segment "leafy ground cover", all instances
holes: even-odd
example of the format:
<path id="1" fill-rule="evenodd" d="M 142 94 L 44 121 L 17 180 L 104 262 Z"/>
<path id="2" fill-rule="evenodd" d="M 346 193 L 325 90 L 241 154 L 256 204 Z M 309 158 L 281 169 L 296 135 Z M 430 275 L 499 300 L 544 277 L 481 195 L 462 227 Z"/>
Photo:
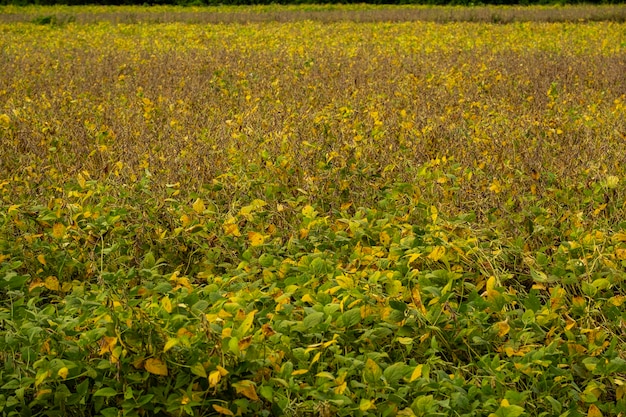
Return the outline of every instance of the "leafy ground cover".
<path id="1" fill-rule="evenodd" d="M 373 415 L 605 416 L 626 413 L 626 362 L 624 356 L 626 237 L 626 78 L 626 30 L 621 23 L 393 23 L 307 22 L 220 24 L 13 23 L 0 25 L 0 313 L 0 411 L 5 415 L 162 415 Z"/>

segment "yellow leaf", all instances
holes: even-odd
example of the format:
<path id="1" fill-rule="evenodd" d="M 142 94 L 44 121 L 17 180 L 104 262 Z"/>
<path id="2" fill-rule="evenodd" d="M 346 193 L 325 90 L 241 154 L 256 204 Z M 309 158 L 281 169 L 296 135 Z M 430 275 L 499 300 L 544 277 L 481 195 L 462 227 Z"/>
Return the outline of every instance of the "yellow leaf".
<path id="1" fill-rule="evenodd" d="M 388 233 L 384 231 L 382 232 L 381 232 L 379 237 L 380 241 L 383 246 L 388 246 L 391 240 L 391 239 Z"/>
<path id="2" fill-rule="evenodd" d="M 622 295 L 616 295 L 616 296 L 609 298 L 608 301 L 612 304 L 618 307 L 622 305 L 626 300 L 626 296 Z"/>
<path id="3" fill-rule="evenodd" d="M 495 178 L 489 187 L 489 190 L 497 194 L 501 192 L 502 191 L 502 187 L 500 182 L 496 179 Z"/>
<path id="4" fill-rule="evenodd" d="M 591 404 L 588 410 L 588 412 L 587 417 L 602 417 L 603 415 L 601 411 L 599 409 L 595 404 Z"/>
<path id="5" fill-rule="evenodd" d="M 10 117 L 6 114 L 0 114 L 0 127 L 7 129 L 9 129 L 8 128 L 10 124 Z"/>
<path id="6" fill-rule="evenodd" d="M 169 338 L 165 345 L 163 349 L 163 352 L 166 352 L 175 346 L 179 344 L 179 339 L 177 338 Z"/>
<path id="7" fill-rule="evenodd" d="M 351 289 L 355 287 L 355 285 L 354 281 L 351 277 L 344 275 L 340 275 L 335 278 L 339 286 L 344 289 Z"/>
<path id="8" fill-rule="evenodd" d="M 265 201 L 259 199 L 255 199 L 249 205 L 242 207 L 239 213 L 241 215 L 245 218 L 251 222 L 254 218 L 252 214 L 267 204 Z"/>
<path id="9" fill-rule="evenodd" d="M 221 366 L 218 365 L 216 368 L 218 372 L 219 372 L 221 376 L 226 376 L 228 374 L 228 370 L 227 370 Z"/>
<path id="10" fill-rule="evenodd" d="M 437 208 L 433 205 L 430 209 L 431 213 L 431 219 L 433 223 L 435 223 L 438 217 L 438 212 Z"/>
<path id="11" fill-rule="evenodd" d="M 359 407 L 360 411 L 364 412 L 369 410 L 373 408 L 375 408 L 374 402 L 368 399 L 362 399 L 360 402 Z"/>
<path id="12" fill-rule="evenodd" d="M 234 236 L 238 237 L 242 235 L 241 234 L 239 230 L 238 225 L 234 223 L 225 223 L 223 226 L 224 234 Z"/>
<path id="13" fill-rule="evenodd" d="M 236 336 L 241 337 L 245 336 L 253 326 L 254 319 L 255 313 L 256 315 L 257 310 L 253 310 L 246 315 L 241 325 L 236 329 L 235 334 Z"/>
<path id="14" fill-rule="evenodd" d="M 53 291 L 59 291 L 59 282 L 57 278 L 53 276 L 49 276 L 44 280 L 44 285 L 48 290 Z"/>
<path id="15" fill-rule="evenodd" d="M 304 294 L 301 298 L 302 301 L 310 304 L 314 304 L 315 302 L 313 298 L 312 298 L 310 294 Z"/>
<path id="16" fill-rule="evenodd" d="M 313 358 L 310 364 L 312 365 L 318 361 L 321 357 L 321 352 L 317 352 L 315 356 Z"/>
<path id="17" fill-rule="evenodd" d="M 496 323 L 496 326 L 498 330 L 498 336 L 501 337 L 505 336 L 510 331 L 510 327 L 507 321 L 505 321 L 507 320 Z"/>
<path id="18" fill-rule="evenodd" d="M 305 374 L 309 372 L 308 369 L 301 369 L 293 371 L 291 375 L 294 376 Z"/>
<path id="19" fill-rule="evenodd" d="M 210 373 L 208 378 L 210 386 L 210 387 L 214 387 L 217 386 L 217 385 L 221 379 L 222 376 L 219 370 L 215 370 L 211 372 Z"/>
<path id="20" fill-rule="evenodd" d="M 603 203 L 594 210 L 593 215 L 596 216 L 598 215 L 606 208 L 607 204 L 605 203 Z"/>
<path id="21" fill-rule="evenodd" d="M 238 342 L 238 347 L 239 351 L 245 351 L 251 344 L 252 340 L 252 336 L 248 336 L 243 338 Z"/>
<path id="22" fill-rule="evenodd" d="M 344 381 L 338 385 L 334 388 L 334 393 L 338 395 L 342 395 L 345 391 L 347 388 L 347 382 Z"/>
<path id="23" fill-rule="evenodd" d="M 62 368 L 58 370 L 57 375 L 63 379 L 66 379 L 69 371 L 67 367 L 62 367 Z"/>
<path id="24" fill-rule="evenodd" d="M 234 416 L 233 412 L 226 408 L 222 407 L 218 405 L 213 404 L 212 406 L 214 409 L 214 410 L 223 415 Z"/>
<path id="25" fill-rule="evenodd" d="M 259 399 L 255 389 L 255 383 L 249 380 L 243 380 L 232 384 L 238 394 L 241 394 L 250 399 L 254 401 L 258 401 Z"/>
<path id="26" fill-rule="evenodd" d="M 621 260 L 626 260 L 626 249 L 622 249 L 620 248 L 621 249 L 616 249 L 615 253 L 618 259 Z"/>
<path id="27" fill-rule="evenodd" d="M 112 337 L 104 336 L 99 342 L 99 344 L 101 348 L 99 354 L 103 355 L 109 352 L 113 353 L 112 352 L 117 343 L 117 337 Z"/>
<path id="28" fill-rule="evenodd" d="M 52 230 L 52 234 L 54 238 L 61 239 L 65 234 L 66 229 L 64 225 L 60 223 L 55 223 L 53 226 Z"/>
<path id="29" fill-rule="evenodd" d="M 412 382 L 417 379 L 421 377 L 422 374 L 423 364 L 420 364 L 416 366 L 410 377 L 409 382 Z"/>
<path id="30" fill-rule="evenodd" d="M 190 223 L 191 225 L 191 219 L 188 215 L 184 214 L 183 214 L 180 219 L 181 222 L 183 227 L 187 227 Z"/>
<path id="31" fill-rule="evenodd" d="M 36 279 L 29 284 L 29 292 L 37 288 L 44 286 L 43 282 L 40 281 L 42 280 Z"/>
<path id="32" fill-rule="evenodd" d="M 86 185 L 86 181 L 83 175 L 79 173 L 77 177 L 77 181 L 81 189 L 84 189 Z"/>
<path id="33" fill-rule="evenodd" d="M 421 253 L 414 253 L 409 255 L 408 263 L 409 265 L 415 261 L 415 260 L 421 256 Z"/>
<path id="34" fill-rule="evenodd" d="M 445 254 L 446 250 L 445 247 L 441 246 L 436 246 L 433 250 L 428 256 L 428 258 L 434 261 L 438 261 L 438 260 L 442 259 Z"/>
<path id="35" fill-rule="evenodd" d="M 617 243 L 618 242 L 626 242 L 626 232 L 617 232 L 619 233 L 615 233 L 612 237 L 613 242 Z"/>
<path id="36" fill-rule="evenodd" d="M 193 204 L 192 207 L 195 212 L 199 214 L 203 213 L 206 209 L 204 202 L 199 198 L 197 198 Z"/>
<path id="37" fill-rule="evenodd" d="M 374 382 L 378 380 L 382 375 L 382 371 L 379 365 L 375 361 L 370 358 L 368 358 L 365 365 L 364 373 L 364 377 L 370 382 Z"/>
<path id="38" fill-rule="evenodd" d="M 155 358 L 151 358 L 145 361 L 144 368 L 150 373 L 155 375 L 168 376 L 168 370 L 166 364 L 159 359 Z"/>
<path id="39" fill-rule="evenodd" d="M 607 188 L 613 189 L 618 187 L 619 181 L 619 177 L 612 175 L 606 177 L 606 181 L 605 181 Z"/>
<path id="40" fill-rule="evenodd" d="M 46 265 L 46 261 L 44 256 L 45 255 L 41 254 L 37 256 L 37 260 L 43 265 L 45 266 Z"/>
<path id="41" fill-rule="evenodd" d="M 416 285 L 412 290 L 411 295 L 412 293 L 412 298 L 416 306 L 422 314 L 426 315 L 427 311 L 422 301 L 421 296 L 420 288 Z"/>
<path id="42" fill-rule="evenodd" d="M 172 305 L 170 298 L 166 296 L 161 299 L 161 305 L 166 312 L 171 313 L 173 308 Z"/>
<path id="43" fill-rule="evenodd" d="M 315 217 L 315 216 L 317 213 L 311 205 L 307 205 L 302 209 L 302 213 L 304 217 L 311 218 Z"/>
<path id="44" fill-rule="evenodd" d="M 263 245 L 265 238 L 266 237 L 257 232 L 249 232 L 248 235 L 248 239 L 250 242 L 251 246 L 256 247 L 254 246 L 259 246 Z"/>

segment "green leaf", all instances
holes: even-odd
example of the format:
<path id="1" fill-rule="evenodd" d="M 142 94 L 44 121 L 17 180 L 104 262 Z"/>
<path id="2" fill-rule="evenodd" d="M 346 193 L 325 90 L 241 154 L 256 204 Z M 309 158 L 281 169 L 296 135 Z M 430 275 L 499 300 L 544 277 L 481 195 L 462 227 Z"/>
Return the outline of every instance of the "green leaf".
<path id="1" fill-rule="evenodd" d="M 137 402 L 137 407 L 140 407 L 145 405 L 150 402 L 154 398 L 154 394 L 148 394 L 140 397 L 140 398 Z"/>
<path id="2" fill-rule="evenodd" d="M 13 390 L 19 388 L 20 384 L 20 382 L 18 379 L 14 379 L 4 384 L 0 389 L 6 389 Z"/>
<path id="3" fill-rule="evenodd" d="M 407 309 L 407 305 L 405 302 L 396 300 L 390 300 L 389 303 L 390 307 L 395 310 L 403 312 Z"/>
<path id="4" fill-rule="evenodd" d="M 202 377 L 207 378 L 206 370 L 205 370 L 204 366 L 200 363 L 196 363 L 190 367 L 191 372 L 195 375 Z"/>
<path id="5" fill-rule="evenodd" d="M 106 387 L 98 390 L 92 395 L 95 397 L 112 397 L 117 395 L 117 391 L 114 389 L 110 387 Z"/>
<path id="6" fill-rule="evenodd" d="M 535 322 L 535 315 L 533 311 L 534 310 L 526 310 L 522 316 L 522 321 L 526 326 Z"/>
<path id="7" fill-rule="evenodd" d="M 561 402 L 550 396 L 549 395 L 544 397 L 550 403 L 555 414 L 561 414 L 562 408 Z"/>
<path id="8" fill-rule="evenodd" d="M 595 280 L 590 284 L 594 286 L 594 287 L 600 290 L 607 289 L 611 287 L 611 284 L 609 280 L 605 278 L 601 278 Z"/>
<path id="9" fill-rule="evenodd" d="M 323 322 L 325 316 L 323 312 L 313 312 L 305 317 L 303 321 L 303 326 L 307 329 L 311 329 L 315 327 L 319 324 Z"/>
<path id="10" fill-rule="evenodd" d="M 502 406 L 496 411 L 495 415 L 498 417 L 517 417 L 524 413 L 524 408 L 521 407 L 516 405 L 510 405 L 506 406 Z"/>
<path id="11" fill-rule="evenodd" d="M 267 385 L 262 385 L 259 390 L 259 394 L 264 398 L 270 402 L 273 398 L 273 389 L 271 386 Z"/>
<path id="12" fill-rule="evenodd" d="M 9 271 L 0 282 L 0 289 L 5 288 L 11 290 L 15 290 L 21 288 L 30 277 L 27 275 L 19 275 L 12 271 Z"/>
<path id="13" fill-rule="evenodd" d="M 553 282 L 556 280 L 551 278 L 550 278 L 544 273 L 543 272 L 532 269 L 531 269 L 530 273 L 533 280 L 540 283 L 548 283 Z"/>
<path id="14" fill-rule="evenodd" d="M 119 411 L 118 409 L 113 407 L 108 407 L 110 408 L 102 409 L 100 412 L 102 416 L 107 417 L 118 417 L 119 413 Z"/>
<path id="15" fill-rule="evenodd" d="M 361 313 L 360 308 L 356 308 L 349 310 L 342 314 L 341 318 L 345 327 L 351 327 L 357 324 L 361 321 Z"/>
<path id="16" fill-rule="evenodd" d="M 314 258 L 310 265 L 310 269 L 312 273 L 318 275 L 322 275 L 328 272 L 328 266 L 326 262 L 321 258 Z"/>
<path id="17" fill-rule="evenodd" d="M 397 384 L 400 380 L 411 372 L 413 368 L 403 363 L 398 362 L 393 364 L 389 366 L 383 371 L 383 375 L 388 384 L 393 385 Z"/>

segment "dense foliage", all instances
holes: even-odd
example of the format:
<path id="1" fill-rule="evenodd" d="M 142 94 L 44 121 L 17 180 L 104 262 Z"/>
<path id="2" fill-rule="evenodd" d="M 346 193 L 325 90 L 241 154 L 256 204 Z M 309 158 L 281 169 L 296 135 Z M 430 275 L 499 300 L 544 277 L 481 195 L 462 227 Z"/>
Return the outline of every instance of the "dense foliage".
<path id="1" fill-rule="evenodd" d="M 310 416 L 606 416 L 626 413 L 626 353 L 624 337 L 626 290 L 626 128 L 626 25 L 606 22 L 586 23 L 324 23 L 308 21 L 285 23 L 231 24 L 133 24 L 50 22 L 0 24 L 0 362 L 0 412 L 4 415 L 86 416 L 277 415 Z"/>

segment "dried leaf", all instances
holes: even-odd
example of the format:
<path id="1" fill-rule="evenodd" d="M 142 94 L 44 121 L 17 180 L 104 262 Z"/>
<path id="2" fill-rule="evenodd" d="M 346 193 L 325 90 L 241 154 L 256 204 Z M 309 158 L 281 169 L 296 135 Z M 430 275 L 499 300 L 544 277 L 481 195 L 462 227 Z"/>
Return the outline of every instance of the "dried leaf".
<path id="1" fill-rule="evenodd" d="M 218 405 L 213 404 L 212 406 L 216 412 L 217 411 L 219 414 L 223 415 L 234 416 L 233 412 L 228 409 Z"/>
<path id="2" fill-rule="evenodd" d="M 587 417 L 603 417 L 603 415 L 599 408 L 594 404 L 591 404 L 589 407 Z"/>

